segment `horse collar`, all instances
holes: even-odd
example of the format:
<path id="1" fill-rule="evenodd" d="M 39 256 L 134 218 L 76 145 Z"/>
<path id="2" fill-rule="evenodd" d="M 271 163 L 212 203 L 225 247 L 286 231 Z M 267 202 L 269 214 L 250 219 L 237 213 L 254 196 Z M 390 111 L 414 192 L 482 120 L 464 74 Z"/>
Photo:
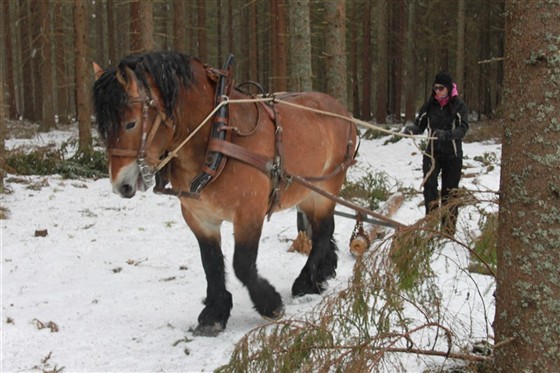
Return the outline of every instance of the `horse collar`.
<path id="1" fill-rule="evenodd" d="M 207 150 L 205 161 L 199 174 L 191 181 L 190 193 L 196 195 L 200 193 L 204 187 L 216 179 L 224 168 L 227 158 L 218 152 Z M 221 104 L 224 100 L 228 101 L 228 94 L 231 89 L 233 80 L 232 77 L 232 66 L 234 62 L 234 56 L 230 54 L 221 71 L 207 66 L 205 69 L 208 75 L 212 80 L 217 79 L 214 102 L 215 106 Z M 229 105 L 226 104 L 221 106 L 214 116 L 209 141 L 210 142 L 215 139 L 231 141 L 231 131 L 227 130 L 229 122 Z"/>

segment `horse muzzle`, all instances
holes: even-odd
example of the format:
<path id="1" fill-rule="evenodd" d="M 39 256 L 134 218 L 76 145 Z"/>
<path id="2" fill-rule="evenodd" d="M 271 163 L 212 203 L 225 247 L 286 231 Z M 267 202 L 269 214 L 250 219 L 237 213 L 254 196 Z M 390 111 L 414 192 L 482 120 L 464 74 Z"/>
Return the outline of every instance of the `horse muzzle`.
<path id="1" fill-rule="evenodd" d="M 113 192 L 124 198 L 130 198 L 134 197 L 137 191 L 145 192 L 155 184 L 155 174 L 152 168 L 142 160 L 138 160 L 138 163 L 131 163 L 123 168 L 119 171 L 116 179 L 112 181 Z"/>

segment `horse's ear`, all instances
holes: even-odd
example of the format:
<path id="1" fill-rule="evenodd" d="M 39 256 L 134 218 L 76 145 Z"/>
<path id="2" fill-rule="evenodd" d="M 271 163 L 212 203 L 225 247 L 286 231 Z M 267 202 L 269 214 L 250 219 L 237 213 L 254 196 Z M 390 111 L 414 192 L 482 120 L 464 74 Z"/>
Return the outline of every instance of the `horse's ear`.
<path id="1" fill-rule="evenodd" d="M 116 73 L 116 78 L 119 83 L 120 83 L 122 87 L 126 89 L 127 87 L 127 79 L 126 75 L 128 75 L 128 74 L 125 70 L 124 75 L 121 68 L 117 68 Z M 125 69 L 128 69 L 128 67 L 125 67 Z"/>
<path id="2" fill-rule="evenodd" d="M 95 80 L 98 80 L 104 72 L 104 71 L 96 62 L 92 62 L 93 67 L 95 76 Z"/>
<path id="3" fill-rule="evenodd" d="M 124 89 L 128 92 L 136 83 L 136 76 L 134 72 L 127 66 L 124 66 L 124 68 L 118 68 L 116 72 L 116 77 L 118 81 Z"/>
<path id="4" fill-rule="evenodd" d="M 161 93 L 159 89 L 154 81 L 153 77 L 148 74 L 144 77 L 146 78 L 146 83 L 152 99 L 157 106 L 159 110 L 163 111 L 166 109 L 163 105 L 163 100 L 161 96 Z"/>

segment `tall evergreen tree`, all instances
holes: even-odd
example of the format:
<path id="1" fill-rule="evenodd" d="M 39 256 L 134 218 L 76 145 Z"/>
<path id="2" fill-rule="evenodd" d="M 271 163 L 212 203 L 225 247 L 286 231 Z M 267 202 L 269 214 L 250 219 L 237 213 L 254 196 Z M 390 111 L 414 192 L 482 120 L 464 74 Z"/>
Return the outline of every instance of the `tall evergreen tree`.
<path id="1" fill-rule="evenodd" d="M 87 32 L 88 28 L 86 2 L 82 0 L 74 0 L 74 31 L 75 69 L 76 98 L 77 104 L 77 113 L 79 125 L 79 152 L 89 154 L 92 150 L 91 119 L 91 107 L 90 98 L 92 78 L 91 67 L 88 55 L 88 43 Z"/>
<path id="2" fill-rule="evenodd" d="M 377 70 L 376 93 L 376 115 L 375 113 L 377 124 L 385 123 L 387 118 L 387 101 L 389 64 L 388 37 L 388 18 L 389 14 L 388 9 L 388 4 L 387 0 L 379 0 L 377 3 L 377 14 L 378 18 L 377 31 Z"/>
<path id="3" fill-rule="evenodd" d="M 345 25 L 346 15 L 345 0 L 337 0 L 335 1 L 329 1 L 325 2 L 325 33 L 327 41 L 325 53 L 326 61 L 326 69 L 327 93 L 338 99 L 342 103 L 346 106 L 347 100 L 347 77 L 346 44 L 346 34 Z"/>
<path id="4" fill-rule="evenodd" d="M 39 128 L 40 131 L 49 131 L 55 124 L 53 90 L 54 90 L 53 77 L 53 69 L 51 47 L 52 36 L 51 27 L 51 23 L 50 0 L 44 0 L 39 2 L 39 19 L 41 20 L 40 27 L 39 52 L 40 54 L 39 58 L 41 69 L 40 78 L 42 82 L 41 86 L 42 92 L 42 117 L 41 124 Z"/>
<path id="5" fill-rule="evenodd" d="M 309 0 L 289 0 L 290 43 L 291 90 L 297 91 L 312 91 L 312 72 L 311 39 L 310 16 L 310 5 Z"/>
<path id="6" fill-rule="evenodd" d="M 498 247 L 498 261 L 495 323 L 495 344 L 496 372 L 555 372 L 560 366 L 560 138 L 560 38 L 551 36 L 560 34 L 560 2 L 538 0 L 506 2 L 505 98 L 504 96 L 506 117 L 503 130 L 502 145 Z"/>

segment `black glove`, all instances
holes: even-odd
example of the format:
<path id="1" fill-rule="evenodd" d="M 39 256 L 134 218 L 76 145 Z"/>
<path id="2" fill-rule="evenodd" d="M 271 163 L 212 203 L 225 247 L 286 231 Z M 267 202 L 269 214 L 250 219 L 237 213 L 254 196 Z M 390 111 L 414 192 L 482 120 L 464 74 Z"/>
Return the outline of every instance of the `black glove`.
<path id="1" fill-rule="evenodd" d="M 411 124 L 406 125 L 403 131 L 404 134 L 413 135 L 417 133 L 419 133 L 419 127 L 414 124 L 410 123 Z"/>
<path id="2" fill-rule="evenodd" d="M 438 141 L 448 141 L 452 140 L 451 131 L 441 130 L 434 130 L 432 134 L 432 136 L 437 138 Z"/>

